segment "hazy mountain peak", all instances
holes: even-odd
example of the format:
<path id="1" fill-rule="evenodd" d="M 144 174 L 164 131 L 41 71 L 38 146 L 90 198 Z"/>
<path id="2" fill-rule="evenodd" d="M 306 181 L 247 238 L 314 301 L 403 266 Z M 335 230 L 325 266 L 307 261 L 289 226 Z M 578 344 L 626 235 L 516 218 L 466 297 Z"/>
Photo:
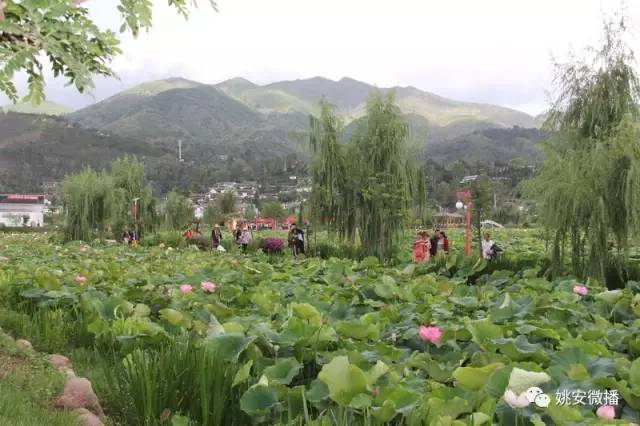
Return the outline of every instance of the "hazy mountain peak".
<path id="1" fill-rule="evenodd" d="M 152 96 L 169 90 L 185 88 L 191 88 L 199 86 L 203 84 L 179 77 L 173 77 L 170 78 L 146 82 L 126 90 L 121 93 L 131 95 L 148 96 Z"/>
<path id="2" fill-rule="evenodd" d="M 237 89 L 248 89 L 258 87 L 258 85 L 243 77 L 236 77 L 229 79 L 214 85 L 214 86 L 219 87 L 225 88 L 227 87 Z"/>
<path id="3" fill-rule="evenodd" d="M 1 109 L 5 112 L 9 111 L 30 114 L 60 115 L 72 112 L 74 110 L 67 106 L 50 101 L 43 101 L 40 105 L 36 105 L 26 102 L 20 102 L 16 104 L 9 104 L 2 107 Z"/>

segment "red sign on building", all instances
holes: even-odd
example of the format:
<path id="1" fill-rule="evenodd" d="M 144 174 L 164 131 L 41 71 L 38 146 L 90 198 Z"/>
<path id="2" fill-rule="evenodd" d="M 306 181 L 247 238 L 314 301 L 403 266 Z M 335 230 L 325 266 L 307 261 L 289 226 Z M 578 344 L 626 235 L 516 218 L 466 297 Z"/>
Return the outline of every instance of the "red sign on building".
<path id="1" fill-rule="evenodd" d="M 44 204 L 44 195 L 19 194 L 0 194 L 0 203 L 11 203 L 34 204 Z"/>

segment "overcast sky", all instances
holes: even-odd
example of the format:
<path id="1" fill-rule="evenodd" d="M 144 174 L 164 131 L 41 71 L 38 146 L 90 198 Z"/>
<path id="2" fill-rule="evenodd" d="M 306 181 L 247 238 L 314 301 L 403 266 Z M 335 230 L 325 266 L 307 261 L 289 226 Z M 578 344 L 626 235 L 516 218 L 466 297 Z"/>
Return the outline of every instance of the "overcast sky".
<path id="1" fill-rule="evenodd" d="M 260 83 L 317 76 L 339 79 L 346 76 L 380 86 L 412 86 L 454 99 L 500 104 L 536 114 L 546 107 L 546 92 L 551 86 L 551 55 L 564 58 L 572 45 L 575 49 L 598 42 L 601 34 L 603 12 L 609 15 L 621 5 L 618 0 L 230 0 L 218 0 L 219 11 L 215 12 L 202 0 L 188 22 L 179 16 L 162 1 L 158 1 L 154 13 L 154 29 L 136 39 L 125 35 L 122 40 L 123 55 L 112 64 L 122 81 L 96 79 L 95 99 L 100 99 L 144 81 L 175 76 L 211 83 L 238 76 Z M 118 28 L 120 23 L 115 0 L 90 0 L 85 4 L 101 27 Z M 47 91 L 50 99 L 76 107 L 93 102 L 91 98 L 79 96 L 60 82 L 50 82 Z M 636 27 L 640 20 L 640 2 L 628 1 L 627 12 Z"/>

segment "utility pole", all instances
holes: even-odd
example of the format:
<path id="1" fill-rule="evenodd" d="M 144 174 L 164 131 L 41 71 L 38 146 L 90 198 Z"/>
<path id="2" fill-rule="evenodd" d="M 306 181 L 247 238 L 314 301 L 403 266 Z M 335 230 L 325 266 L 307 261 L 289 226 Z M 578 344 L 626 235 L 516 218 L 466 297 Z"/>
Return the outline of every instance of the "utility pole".
<path id="1" fill-rule="evenodd" d="M 179 162 L 183 162 L 184 161 L 182 157 L 182 142 L 180 138 L 178 141 L 178 156 Z"/>

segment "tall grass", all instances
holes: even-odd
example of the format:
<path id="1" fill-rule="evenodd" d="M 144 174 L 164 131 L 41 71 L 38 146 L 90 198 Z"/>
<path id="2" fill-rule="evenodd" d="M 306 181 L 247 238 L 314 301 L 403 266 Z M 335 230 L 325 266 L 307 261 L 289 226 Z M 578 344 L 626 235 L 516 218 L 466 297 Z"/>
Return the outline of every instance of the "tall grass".
<path id="1" fill-rule="evenodd" d="M 108 386 L 103 391 L 113 396 L 119 392 L 128 397 L 131 405 L 130 409 L 118 410 L 127 417 L 127 424 L 150 426 L 160 425 L 167 413 L 184 415 L 200 426 L 228 426 L 250 424 L 251 420 L 240 410 L 239 401 L 242 394 L 246 389 L 246 384 L 233 388 L 232 383 L 238 368 L 237 364 L 226 361 L 214 351 L 189 340 L 184 340 L 153 350 L 136 349 L 122 360 L 122 369 L 115 368 L 101 371 Z"/>

